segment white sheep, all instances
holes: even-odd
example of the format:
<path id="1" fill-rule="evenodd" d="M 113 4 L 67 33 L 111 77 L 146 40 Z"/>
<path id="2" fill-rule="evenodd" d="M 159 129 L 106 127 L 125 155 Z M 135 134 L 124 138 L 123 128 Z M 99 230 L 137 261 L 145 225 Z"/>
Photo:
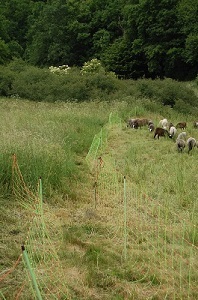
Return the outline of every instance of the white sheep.
<path id="1" fill-rule="evenodd" d="M 186 132 L 183 132 L 179 133 L 179 134 L 177 138 L 178 140 L 181 139 L 186 139 Z"/>
<path id="2" fill-rule="evenodd" d="M 164 119 L 160 120 L 159 124 L 162 128 L 167 129 L 168 125 L 168 121 L 165 117 Z"/>
<path id="3" fill-rule="evenodd" d="M 172 138 L 176 135 L 177 131 L 178 130 L 174 127 L 176 126 L 171 126 L 169 132 L 169 137 Z"/>

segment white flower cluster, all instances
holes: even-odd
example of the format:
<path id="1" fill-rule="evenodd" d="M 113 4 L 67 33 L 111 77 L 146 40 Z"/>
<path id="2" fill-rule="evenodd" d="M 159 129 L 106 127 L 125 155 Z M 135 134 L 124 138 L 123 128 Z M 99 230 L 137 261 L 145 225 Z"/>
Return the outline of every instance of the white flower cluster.
<path id="1" fill-rule="evenodd" d="M 97 59 L 92 59 L 91 61 L 85 62 L 81 70 L 81 73 L 84 74 L 93 73 L 97 73 L 102 71 L 105 72 L 104 69 L 101 64 L 99 60 Z"/>
<path id="2" fill-rule="evenodd" d="M 50 66 L 49 68 L 50 72 L 51 72 L 55 74 L 61 75 L 68 74 L 68 72 L 71 68 L 67 65 L 63 65 L 58 67 Z"/>

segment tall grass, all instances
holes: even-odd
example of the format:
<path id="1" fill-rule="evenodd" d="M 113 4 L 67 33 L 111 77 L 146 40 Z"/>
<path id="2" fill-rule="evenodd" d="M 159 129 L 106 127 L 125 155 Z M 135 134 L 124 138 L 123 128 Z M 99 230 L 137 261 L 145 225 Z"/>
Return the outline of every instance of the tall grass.
<path id="1" fill-rule="evenodd" d="M 81 181 L 85 177 L 81 173 L 86 170 L 86 165 L 83 159 L 87 152 L 94 136 L 108 120 L 108 116 L 107 107 L 102 107 L 102 104 L 98 103 L 87 105 L 87 103 L 77 104 L 64 103 L 59 103 L 52 105 L 44 103 L 38 103 L 9 99 L 1 99 L 1 127 L 2 137 L 0 145 L 1 150 L 0 163 L 2 172 L 1 173 L 2 179 L 0 184 L 2 193 L 7 193 L 10 186 L 12 153 L 15 153 L 25 180 L 31 187 L 35 186 L 39 177 L 42 177 L 43 182 L 45 189 L 45 194 L 49 196 L 50 192 L 57 191 L 62 194 L 71 192 L 71 186 L 75 185 L 80 175 Z M 98 116 L 98 110 L 100 110 L 100 116 Z"/>

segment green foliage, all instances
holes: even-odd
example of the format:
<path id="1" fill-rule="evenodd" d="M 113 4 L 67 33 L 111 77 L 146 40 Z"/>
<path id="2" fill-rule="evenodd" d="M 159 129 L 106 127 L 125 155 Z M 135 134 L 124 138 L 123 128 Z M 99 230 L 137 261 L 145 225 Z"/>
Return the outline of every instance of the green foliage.
<path id="1" fill-rule="evenodd" d="M 147 0 L 143 1 L 111 0 L 105 3 L 101 0 L 82 1 L 78 0 L 65 2 L 61 0 L 47 1 L 7 0 L 0 3 L 0 64 L 4 64 L 16 57 L 26 59 L 29 63 L 41 67 L 58 66 L 66 63 L 71 67 L 76 66 L 81 67 L 94 57 L 101 61 L 104 65 L 105 69 L 114 72 L 120 77 L 137 79 L 142 77 L 151 78 L 163 78 L 168 77 L 181 80 L 190 80 L 195 78 L 198 72 L 197 61 L 197 36 L 198 32 L 197 9 L 197 0 L 183 0 Z"/>
<path id="2" fill-rule="evenodd" d="M 10 58 L 10 51 L 8 46 L 0 37 L 0 65 L 3 64 L 5 64 Z"/>
<path id="3" fill-rule="evenodd" d="M 192 34 L 188 36 L 186 40 L 186 53 L 185 51 L 187 61 L 193 64 L 198 61 L 198 34 L 194 35 L 192 35 Z"/>
<path id="4" fill-rule="evenodd" d="M 0 95 L 3 96 L 8 96 L 11 94 L 13 79 L 14 81 L 14 75 L 12 71 L 8 68 L 1 66 L 0 67 Z"/>
<path id="5" fill-rule="evenodd" d="M 198 87 L 198 74 L 194 82 L 197 87 Z"/>
<path id="6" fill-rule="evenodd" d="M 198 2 L 195 0 L 179 0 L 178 3 L 177 10 L 179 18 L 182 20 L 183 26 L 182 25 L 183 30 L 187 35 L 187 39 L 188 37 L 188 35 L 194 35 L 198 33 L 198 25 L 197 18 Z"/>
<path id="7" fill-rule="evenodd" d="M 93 98 L 96 98 L 105 99 L 105 97 L 114 93 L 118 88 L 118 80 L 112 75 L 111 74 L 107 75 L 100 73 L 98 74 L 94 74 L 94 75 L 89 77 L 87 81 L 87 85 L 92 92 L 91 93 Z"/>
<path id="8" fill-rule="evenodd" d="M 34 67 L 33 67 L 28 66 L 24 71 L 20 72 L 18 76 L 15 79 L 12 85 L 12 94 L 16 94 L 20 96 L 18 97 L 25 98 L 36 101 L 40 101 L 44 100 L 48 93 L 47 89 L 48 83 L 49 74 L 44 70 L 38 69 Z"/>
<path id="9" fill-rule="evenodd" d="M 183 83 L 167 78 L 163 80 L 159 79 L 154 80 L 148 79 L 140 79 L 135 81 L 131 80 L 119 80 L 114 73 L 106 72 L 99 61 L 96 60 L 98 69 L 90 67 L 92 71 L 83 74 L 79 68 L 71 67 L 64 69 L 53 67 L 53 73 L 51 70 L 44 68 L 43 69 L 28 65 L 22 59 L 15 59 L 6 66 L 0 66 L 0 95 L 14 97 L 36 101 L 54 102 L 59 101 L 72 101 L 76 102 L 91 101 L 94 99 L 112 101 L 115 99 L 121 99 L 132 96 L 133 100 L 139 97 L 143 97 L 151 100 L 150 104 L 156 106 L 156 104 L 151 104 L 153 101 L 162 105 L 167 105 L 173 107 L 180 112 L 186 112 L 190 113 L 195 112 L 197 105 L 197 98 L 196 89 L 191 87 L 188 83 Z M 197 83 L 195 79 L 194 85 Z"/>
<path id="10" fill-rule="evenodd" d="M 193 90 L 181 83 L 167 78 L 168 79 L 160 80 L 161 79 L 153 80 L 146 79 L 138 80 L 137 83 L 137 87 L 142 97 L 143 96 L 151 99 L 155 99 L 155 101 L 160 103 L 164 105 L 168 105 L 172 107 L 176 106 L 175 108 L 180 112 L 188 111 L 188 113 L 193 111 L 194 107 L 196 107 L 197 98 Z"/>
<path id="11" fill-rule="evenodd" d="M 115 40 L 102 54 L 101 59 L 104 64 L 108 70 L 115 72 L 119 78 L 124 79 L 132 78 L 134 79 L 141 78 L 148 75 L 148 72 L 145 60 L 145 56 L 142 50 L 141 41 L 139 45 L 133 45 L 129 39 L 120 37 Z M 141 51 L 136 51 L 138 47 Z M 135 39 L 134 42 L 135 44 Z"/>
<path id="12" fill-rule="evenodd" d="M 32 12 L 33 2 L 25 0 L 20 1 L 16 0 L 9 1 L 5 0 L 0 5 L 0 26 L 1 30 L 0 35 L 0 40 L 1 38 L 5 41 L 7 50 L 5 63 L 15 57 L 22 57 L 24 53 L 26 47 L 27 37 L 28 27 L 29 29 L 28 19 Z"/>
<path id="13" fill-rule="evenodd" d="M 89 29 L 90 25 L 89 17 L 89 12 L 87 2 L 71 1 L 64 3 L 60 0 L 56 1 L 48 2 L 41 6 L 42 5 L 35 4 L 36 10 L 36 18 L 33 16 L 28 33 L 28 46 L 26 50 L 26 57 L 31 63 L 44 66 L 48 65 L 61 65 L 66 62 L 70 65 L 80 65 L 89 55 L 89 50 L 91 49 L 90 38 L 90 33 Z"/>
<path id="14" fill-rule="evenodd" d="M 53 73 L 51 70 L 45 68 L 43 69 L 28 65 L 22 61 L 16 59 L 10 63 L 7 67 L 0 67 L 0 74 L 1 79 L 0 88 L 0 95 L 5 96 L 16 96 L 36 101 L 46 101 L 50 102 L 61 101 L 75 101 L 79 102 L 93 99 L 94 98 L 102 98 L 113 93 L 117 90 L 118 80 L 113 73 L 105 73 L 102 71 L 92 73 L 82 74 L 78 68 L 71 68 L 67 67 L 66 71 L 59 68 L 53 67 Z M 104 70 L 101 66 L 100 69 Z"/>

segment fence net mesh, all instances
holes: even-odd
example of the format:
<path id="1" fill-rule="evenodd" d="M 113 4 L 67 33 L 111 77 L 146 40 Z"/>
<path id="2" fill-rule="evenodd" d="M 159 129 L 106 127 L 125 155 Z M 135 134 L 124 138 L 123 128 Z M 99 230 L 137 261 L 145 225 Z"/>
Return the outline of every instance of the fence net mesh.
<path id="1" fill-rule="evenodd" d="M 124 250 L 127 259 L 134 263 L 132 267 L 135 275 L 132 280 L 136 287 L 139 294 L 145 299 L 150 299 L 156 295 L 157 299 L 162 299 L 170 297 L 166 299 L 175 299 L 178 297 L 188 299 L 194 298 L 198 293 L 196 281 L 197 276 L 198 258 L 198 248 L 195 243 L 197 231 L 195 218 L 190 218 L 191 212 L 186 212 L 184 218 L 177 214 L 168 203 L 162 202 L 160 197 L 153 199 L 142 190 L 138 190 L 133 182 L 120 173 L 115 158 L 103 149 L 98 148 L 93 157 L 89 152 L 89 156 L 93 158 L 91 170 L 95 173 L 95 194 L 93 202 L 100 215 L 105 216 L 105 224 L 111 228 L 111 237 L 118 248 L 123 245 L 122 255 L 124 258 Z M 109 122 L 110 126 L 109 131 L 113 127 L 118 126 L 116 130 L 119 130 L 120 119 L 115 118 L 113 122 Z M 99 140 L 96 139 L 92 142 L 100 145 Z M 126 248 L 123 246 L 126 241 Z M 165 292 L 162 290 L 166 288 Z"/>
<path id="2" fill-rule="evenodd" d="M 158 198 L 153 199 L 135 186 L 132 181 L 120 173 L 114 156 L 107 151 L 108 145 L 108 139 L 112 129 L 121 130 L 121 119 L 116 115 L 110 114 L 108 123 L 94 138 L 86 159 L 88 165 L 93 175 L 93 201 L 88 205 L 94 208 L 100 216 L 101 221 L 109 230 L 108 237 L 121 254 L 121 260 L 130 260 L 133 272 L 130 276 L 134 286 L 143 299 L 152 299 L 156 296 L 169 299 L 194 299 L 197 292 L 198 249 L 194 242 L 197 228 L 190 217 L 182 218 L 167 204 L 161 202 Z M 13 156 L 12 180 L 14 196 L 26 210 L 23 221 L 27 233 L 25 241 L 21 241 L 25 246 L 43 299 L 68 299 L 72 298 L 65 279 L 64 272 L 57 254 L 57 248 L 56 241 L 62 237 L 53 231 L 48 221 L 50 213 L 42 198 L 42 182 L 39 178 L 36 192 L 26 186 L 15 156 Z M 24 261 L 21 254 L 11 269 L 0 274 L 0 279 L 4 284 L 0 292 L 2 299 L 9 300 L 9 292 L 5 287 L 15 280 L 20 272 L 26 272 L 23 279 L 19 278 L 14 299 L 37 299 L 37 295 L 31 283 L 30 273 Z M 187 238 L 190 231 L 192 238 Z M 169 287 L 164 293 L 164 286 Z M 56 239 L 51 237 L 56 235 Z"/>
<path id="3" fill-rule="evenodd" d="M 53 224 L 49 224 L 48 220 L 50 212 L 47 205 L 43 204 L 42 193 L 42 181 L 40 178 L 38 181 L 37 191 L 32 191 L 32 189 L 26 185 L 18 164 L 16 155 L 13 155 L 12 176 L 12 188 L 15 199 L 23 208 L 23 229 L 26 233 L 26 239 L 20 239 L 21 245 L 25 247 L 25 251 L 27 252 L 31 270 L 29 269 L 25 260 L 22 254 L 9 272 L 5 272 L 0 278 L 0 282 L 3 282 L 1 292 L 2 299 L 39 299 L 35 289 L 32 284 L 32 271 L 37 283 L 42 299 L 70 299 L 67 284 L 64 279 L 64 272 L 57 254 L 56 240 L 52 236 L 57 234 L 56 232 L 52 233 Z M 16 289 L 16 293 L 10 296 L 9 289 L 5 286 L 10 284 L 10 281 L 18 282 Z"/>

